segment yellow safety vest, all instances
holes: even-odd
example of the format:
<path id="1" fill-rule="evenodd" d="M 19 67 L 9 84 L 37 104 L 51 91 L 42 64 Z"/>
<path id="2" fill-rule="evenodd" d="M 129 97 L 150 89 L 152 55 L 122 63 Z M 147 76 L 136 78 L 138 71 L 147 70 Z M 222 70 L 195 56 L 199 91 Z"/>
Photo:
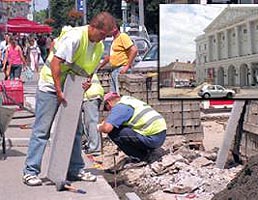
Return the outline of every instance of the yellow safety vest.
<path id="1" fill-rule="evenodd" d="M 97 74 L 94 74 L 91 80 L 91 85 L 89 89 L 84 92 L 84 100 L 89 100 L 97 98 L 99 98 L 103 99 L 104 94 L 104 90 L 98 78 Z"/>
<path id="2" fill-rule="evenodd" d="M 162 131 L 167 129 L 165 119 L 156 111 L 150 106 L 144 102 L 130 96 L 123 96 L 118 103 L 120 103 L 131 106 L 133 109 L 134 107 L 134 113 L 130 120 L 123 124 L 130 127 L 136 132 L 143 135 L 148 136 L 154 135 Z"/>
<path id="3" fill-rule="evenodd" d="M 61 82 L 63 83 L 66 77 L 67 73 L 73 73 L 82 76 L 86 77 L 92 74 L 99 63 L 104 50 L 104 46 L 102 42 L 98 42 L 95 46 L 92 53 L 91 57 L 86 59 L 88 43 L 88 26 L 81 26 L 83 27 L 68 28 L 70 29 L 62 30 L 62 31 L 60 35 L 55 41 L 55 42 L 54 46 L 47 59 L 45 64 L 42 69 L 40 73 L 40 77 L 46 82 L 54 84 L 54 83 L 50 67 L 50 63 L 53 58 L 56 51 L 59 45 L 59 42 L 62 37 L 66 35 L 69 31 L 73 31 L 77 34 L 79 34 L 81 39 L 80 40 L 79 46 L 74 55 L 72 60 L 72 64 L 68 66 L 67 64 L 62 63 L 61 66 Z"/>

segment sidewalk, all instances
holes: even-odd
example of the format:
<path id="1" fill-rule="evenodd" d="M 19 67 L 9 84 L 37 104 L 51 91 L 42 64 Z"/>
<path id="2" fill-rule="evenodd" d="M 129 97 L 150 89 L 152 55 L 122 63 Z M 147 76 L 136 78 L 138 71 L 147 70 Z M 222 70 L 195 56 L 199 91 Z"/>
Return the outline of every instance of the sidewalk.
<path id="1" fill-rule="evenodd" d="M 86 166 L 92 173 L 97 175 L 98 177 L 96 182 L 73 182 L 72 185 L 79 189 L 85 190 L 87 194 L 80 194 L 67 191 L 57 192 L 54 184 L 53 184 L 46 179 L 46 173 L 50 152 L 50 147 L 47 145 L 42 164 L 42 172 L 40 175 L 43 181 L 43 186 L 30 187 L 22 183 L 22 172 L 26 156 L 29 139 L 31 132 L 31 126 L 35 119 L 30 112 L 19 110 L 17 106 L 10 106 L 15 109 L 18 109 L 13 116 L 18 119 L 12 119 L 5 133 L 7 145 L 6 154 L 6 159 L 4 159 L 1 146 L 0 147 L 0 199 L 20 200 L 78 200 L 82 199 L 93 200 L 101 200 L 105 199 L 110 200 L 117 200 L 119 199 L 117 195 L 101 174 L 103 171 L 91 168 L 91 162 L 84 156 Z M 36 81 L 24 83 L 24 88 L 25 106 L 34 109 L 35 103 Z M 0 80 L 3 80 L 3 74 L 0 72 Z"/>
<path id="2" fill-rule="evenodd" d="M 74 200 L 74 199 L 78 200 L 82 199 L 93 200 L 101 200 L 105 199 L 112 200 L 118 200 L 119 198 L 110 186 L 99 172 L 95 170 L 90 170 L 95 174 L 99 174 L 96 182 L 73 182 L 72 185 L 84 190 L 88 193 L 82 194 L 75 193 L 68 191 L 62 191 L 60 192 L 56 191 L 56 187 L 44 178 L 46 177 L 46 171 L 47 163 L 49 155 L 49 147 L 46 148 L 46 150 L 42 165 L 42 172 L 40 178 L 43 178 L 44 182 L 42 186 L 32 187 L 26 186 L 22 181 L 22 171 L 24 163 L 26 157 L 27 147 L 7 147 L 7 157 L 4 161 L 2 151 L 0 151 L 0 175 L 1 179 L 0 184 L 0 192 L 1 196 L 0 199 L 21 200 Z"/>

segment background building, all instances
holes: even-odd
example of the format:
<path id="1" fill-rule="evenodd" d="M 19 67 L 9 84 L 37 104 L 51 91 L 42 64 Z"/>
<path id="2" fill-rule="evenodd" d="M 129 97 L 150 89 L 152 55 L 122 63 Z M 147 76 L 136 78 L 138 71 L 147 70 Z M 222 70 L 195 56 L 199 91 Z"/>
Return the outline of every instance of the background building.
<path id="1" fill-rule="evenodd" d="M 206 81 L 217 84 L 228 86 L 241 86 L 239 87 L 248 86 L 246 87 L 258 85 L 258 7 L 228 7 L 203 31 L 206 33 L 196 38 L 196 65 L 197 81 L 199 82 Z"/>
<path id="2" fill-rule="evenodd" d="M 186 63 L 184 62 L 179 62 L 178 60 L 175 62 L 173 62 L 168 65 L 164 67 L 160 67 L 159 77 L 160 79 L 160 84 L 167 87 L 185 87 L 189 86 L 191 82 L 195 81 L 196 72 L 195 69 L 195 63 L 191 63 L 190 61 Z"/>
<path id="3" fill-rule="evenodd" d="M 1 0 L 0 5 L 0 23 L 6 23 L 9 17 L 10 18 L 19 17 L 23 17 L 27 18 L 28 14 L 32 12 L 30 10 L 31 4 L 31 0 L 12 1 L 11 0 L 5 1 L 7 0 Z"/>

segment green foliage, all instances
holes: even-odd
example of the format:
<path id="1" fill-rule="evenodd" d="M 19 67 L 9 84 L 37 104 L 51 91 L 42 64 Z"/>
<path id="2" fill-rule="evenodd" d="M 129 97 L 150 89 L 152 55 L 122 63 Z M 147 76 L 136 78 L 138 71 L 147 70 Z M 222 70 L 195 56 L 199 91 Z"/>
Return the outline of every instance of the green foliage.
<path id="1" fill-rule="evenodd" d="M 74 0 L 50 0 L 50 7 L 51 11 L 50 14 L 51 18 L 55 20 L 55 22 L 53 26 L 53 35 L 58 36 L 63 26 L 67 25 L 71 25 L 73 24 L 69 24 L 68 13 L 73 7 L 74 9 Z"/>
<path id="2" fill-rule="evenodd" d="M 53 27 L 53 34 L 58 35 L 62 27 L 66 25 L 71 25 L 73 26 L 78 25 L 82 25 L 82 19 L 79 20 L 69 19 L 68 14 L 70 10 L 75 7 L 75 0 L 50 0 L 50 8 L 51 10 L 50 17 L 55 20 Z M 111 13 L 119 22 L 122 22 L 121 0 L 110 0 L 106 1 L 100 0 L 87 0 L 87 24 L 93 16 L 102 11 L 106 11 Z M 158 33 L 159 25 L 159 4 L 165 3 L 165 0 L 144 0 L 144 17 L 145 25 L 149 33 Z M 136 2 L 136 13 L 138 13 L 138 5 Z M 129 11 L 131 3 L 128 3 Z M 130 16 L 130 12 L 129 13 L 128 16 Z M 130 19 L 127 20 L 130 22 Z"/>
<path id="3" fill-rule="evenodd" d="M 88 9 L 87 17 L 87 21 L 91 21 L 89 20 L 98 13 L 104 11 L 110 12 L 115 18 L 121 19 L 122 17 L 121 5 L 121 1 L 113 0 L 104 1 L 102 0 L 88 0 L 87 3 L 87 11 Z"/>
<path id="4" fill-rule="evenodd" d="M 44 22 L 47 18 L 47 10 L 41 10 L 37 12 L 35 12 L 34 17 L 35 15 L 35 20 L 33 21 L 36 21 L 42 24 L 44 24 Z"/>
<path id="5" fill-rule="evenodd" d="M 159 4 L 165 3 L 165 0 L 144 0 L 144 13 L 145 25 L 149 33 L 153 33 L 157 34 L 159 29 Z"/>

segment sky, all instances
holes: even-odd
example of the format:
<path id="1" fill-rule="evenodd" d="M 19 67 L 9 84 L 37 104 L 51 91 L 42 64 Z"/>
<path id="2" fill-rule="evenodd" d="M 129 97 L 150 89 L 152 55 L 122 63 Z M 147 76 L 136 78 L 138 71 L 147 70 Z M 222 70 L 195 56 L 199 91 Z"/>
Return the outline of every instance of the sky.
<path id="1" fill-rule="evenodd" d="M 35 10 L 37 11 L 46 9 L 48 6 L 48 1 L 50 0 L 34 0 L 35 6 Z"/>
<path id="2" fill-rule="evenodd" d="M 160 40 L 160 67 L 164 66 L 173 62 L 177 59 L 183 62 L 191 61 L 192 62 L 195 58 L 195 49 L 196 49 L 194 40 L 198 36 L 204 33 L 203 31 L 223 10 L 227 5 L 218 4 L 214 5 L 182 4 L 160 4 L 160 28 L 159 32 Z"/>

